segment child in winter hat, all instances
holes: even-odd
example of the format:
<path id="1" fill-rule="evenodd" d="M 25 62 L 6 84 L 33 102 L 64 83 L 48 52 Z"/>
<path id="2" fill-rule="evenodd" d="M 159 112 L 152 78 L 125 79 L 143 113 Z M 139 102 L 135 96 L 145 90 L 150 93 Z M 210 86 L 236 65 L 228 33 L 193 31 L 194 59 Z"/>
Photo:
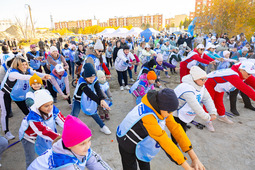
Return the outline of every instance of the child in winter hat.
<path id="1" fill-rule="evenodd" d="M 112 106 L 112 93 L 111 93 L 109 84 L 106 80 L 106 77 L 104 72 L 100 70 L 97 73 L 97 75 L 98 81 L 104 97 L 106 102 L 109 106 L 109 107 Z M 109 114 L 109 110 L 105 109 L 99 105 L 98 104 L 98 109 L 97 109 L 99 113 L 99 115 L 103 122 L 106 118 L 106 120 L 110 120 Z"/>
<path id="2" fill-rule="evenodd" d="M 22 121 L 19 131 L 19 138 L 23 145 L 25 153 L 26 159 L 26 167 L 28 167 L 36 157 L 36 155 L 42 155 L 46 150 L 51 148 L 53 140 L 55 140 L 59 135 L 56 129 L 56 124 L 63 128 L 65 118 L 57 107 L 53 105 L 53 99 L 47 90 L 42 89 L 38 90 L 34 93 L 34 107 L 32 107 L 29 113 Z M 34 147 L 35 149 L 30 150 Z"/>
<path id="3" fill-rule="evenodd" d="M 43 86 L 42 80 L 36 73 L 30 78 L 29 82 L 30 88 L 29 93 L 28 91 L 26 95 L 26 99 L 25 101 L 28 108 L 31 108 L 29 107 L 33 106 L 34 102 L 34 92 L 38 90 L 42 89 L 42 84 Z"/>
<path id="4" fill-rule="evenodd" d="M 149 90 L 153 90 L 155 89 L 154 84 L 157 77 L 156 73 L 153 71 L 149 71 L 146 75 L 145 73 L 140 76 L 138 81 L 134 83 L 129 91 L 133 96 L 135 100 L 135 103 L 138 104 L 140 103 L 142 98 Z"/>
<path id="5" fill-rule="evenodd" d="M 105 109 L 110 110 L 112 110 L 110 108 L 104 99 L 105 99 L 102 93 L 98 80 L 96 76 L 96 72 L 92 64 L 90 63 L 86 63 L 83 67 L 83 71 L 80 78 L 79 79 L 74 93 L 73 104 L 71 115 L 78 117 L 80 110 L 81 110 L 86 114 L 92 117 L 97 122 L 100 127 L 100 131 L 108 135 L 112 133 L 111 132 L 107 126 L 102 121 L 97 113 L 97 109 L 98 105 L 99 105 Z"/>
<path id="6" fill-rule="evenodd" d="M 52 149 L 49 150 L 44 154 L 39 157 L 29 166 L 28 170 L 43 169 L 60 169 L 65 168 L 63 169 L 73 170 L 77 169 L 84 170 L 86 168 L 90 170 L 99 170 L 97 169 L 112 170 L 107 163 L 103 161 L 101 157 L 95 152 L 91 148 L 91 138 L 92 134 L 88 126 L 79 119 L 70 115 L 69 114 L 66 118 L 64 125 L 62 136 L 58 137 L 53 143 Z"/>

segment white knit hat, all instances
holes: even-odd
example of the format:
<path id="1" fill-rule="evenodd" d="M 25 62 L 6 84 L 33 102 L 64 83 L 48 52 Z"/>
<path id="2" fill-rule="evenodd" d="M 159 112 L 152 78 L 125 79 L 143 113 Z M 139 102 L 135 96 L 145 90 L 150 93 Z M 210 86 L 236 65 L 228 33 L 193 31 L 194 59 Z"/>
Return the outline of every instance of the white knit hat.
<path id="1" fill-rule="evenodd" d="M 42 90 L 38 90 L 34 92 L 35 97 L 34 98 L 34 103 L 36 108 L 38 109 L 43 105 L 46 103 L 53 101 L 53 98 L 52 97 L 47 90 L 43 89 Z"/>
<path id="2" fill-rule="evenodd" d="M 210 38 L 216 40 L 217 39 L 216 36 L 213 36 Z"/>
<path id="3" fill-rule="evenodd" d="M 55 46 L 51 46 L 50 49 L 50 53 L 54 52 L 55 51 L 59 52 L 58 51 L 58 50 Z"/>
<path id="4" fill-rule="evenodd" d="M 250 50 L 246 47 L 243 47 L 242 50 L 242 52 L 248 51 Z"/>
<path id="5" fill-rule="evenodd" d="M 199 67 L 197 66 L 192 66 L 190 70 L 190 73 L 193 79 L 193 80 L 197 80 L 204 77 L 208 77 L 207 76 L 206 72 Z"/>
<path id="6" fill-rule="evenodd" d="M 97 50 L 103 50 L 104 48 L 102 43 L 100 39 L 98 39 L 94 46 L 94 49 Z"/>
<path id="7" fill-rule="evenodd" d="M 230 52 L 226 50 L 226 51 L 223 52 L 223 54 L 224 58 L 227 54 L 230 54 Z"/>

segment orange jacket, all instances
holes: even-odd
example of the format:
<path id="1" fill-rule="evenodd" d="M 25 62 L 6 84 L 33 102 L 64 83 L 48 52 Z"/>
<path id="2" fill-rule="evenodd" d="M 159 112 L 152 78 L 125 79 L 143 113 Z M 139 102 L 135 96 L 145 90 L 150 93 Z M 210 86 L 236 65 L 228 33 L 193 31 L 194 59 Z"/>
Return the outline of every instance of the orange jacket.
<path id="1" fill-rule="evenodd" d="M 150 137 L 157 141 L 161 147 L 167 154 L 167 155 L 171 157 L 173 161 L 179 165 L 183 164 L 187 158 L 183 156 L 182 152 L 179 149 L 168 136 L 166 132 L 167 131 L 162 130 L 156 118 L 152 115 L 147 115 L 142 118 L 143 125 L 146 129 Z M 180 146 L 183 152 L 187 152 L 192 149 L 192 146 L 190 141 L 183 129 L 182 126 L 175 121 L 173 116 L 172 114 L 166 118 L 166 125 L 169 130 L 176 140 Z M 150 103 L 147 98 L 147 93 L 142 99 L 142 103 L 143 103 L 154 111 L 159 119 L 163 120 L 164 118 L 154 109 Z"/>

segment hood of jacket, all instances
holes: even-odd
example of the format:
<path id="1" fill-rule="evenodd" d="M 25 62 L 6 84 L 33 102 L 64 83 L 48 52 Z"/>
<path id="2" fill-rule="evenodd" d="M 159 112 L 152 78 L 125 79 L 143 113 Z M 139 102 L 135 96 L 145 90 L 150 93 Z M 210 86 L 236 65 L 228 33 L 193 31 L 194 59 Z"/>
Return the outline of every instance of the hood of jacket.
<path id="1" fill-rule="evenodd" d="M 190 73 L 189 75 L 187 75 L 182 78 L 182 82 L 185 83 L 186 83 L 192 86 L 197 90 L 200 91 L 203 86 L 200 86 L 195 83 Z"/>

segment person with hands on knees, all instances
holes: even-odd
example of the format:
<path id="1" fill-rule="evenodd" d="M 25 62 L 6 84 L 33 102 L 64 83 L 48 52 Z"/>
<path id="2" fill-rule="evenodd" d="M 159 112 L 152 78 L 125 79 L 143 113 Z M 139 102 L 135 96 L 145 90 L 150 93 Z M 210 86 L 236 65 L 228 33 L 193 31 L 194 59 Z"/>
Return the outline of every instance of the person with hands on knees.
<path id="1" fill-rule="evenodd" d="M 71 115 L 77 117 L 78 117 L 80 110 L 81 110 L 87 115 L 91 116 L 97 123 L 100 127 L 100 131 L 108 135 L 112 133 L 111 132 L 107 126 L 102 121 L 97 113 L 97 108 L 99 104 L 102 108 L 109 110 L 111 110 L 107 103 L 105 102 L 104 97 L 97 78 L 96 76 L 96 72 L 93 65 L 90 63 L 85 63 L 83 70 L 84 70 L 81 74 L 81 76 L 78 81 L 76 88 L 74 92 L 73 103 Z"/>
<path id="2" fill-rule="evenodd" d="M 122 164 L 124 170 L 136 170 L 138 161 L 139 168 L 143 170 L 150 170 L 150 162 L 157 154 L 160 150 L 162 148 L 171 161 L 175 162 L 177 165 L 181 165 L 185 170 L 191 169 L 204 170 L 205 168 L 198 158 L 193 149 L 190 141 L 180 124 L 175 121 L 172 112 L 178 108 L 179 103 L 176 95 L 174 91 L 168 88 L 166 88 L 159 91 L 151 90 L 143 97 L 141 103 L 134 107 L 127 115 L 117 128 L 117 139 L 119 147 L 119 151 L 121 156 Z M 171 133 L 180 145 L 181 150 L 176 146 L 168 136 L 165 130 L 164 131 L 165 126 L 169 129 Z M 186 158 L 182 153 L 182 151 L 188 153 L 192 161 L 191 165 L 187 164 Z"/>
<path id="3" fill-rule="evenodd" d="M 196 116 L 197 115 L 206 121 L 206 127 L 207 127 L 209 131 L 215 131 L 211 121 L 216 119 L 217 111 L 215 107 L 214 103 L 204 85 L 207 79 L 207 75 L 206 72 L 199 67 L 197 66 L 192 66 L 190 70 L 190 74 L 183 77 L 182 79 L 182 83 L 175 88 L 174 90 L 177 96 L 179 101 L 179 105 L 177 110 L 173 113 L 175 121 L 180 124 L 183 128 L 186 133 L 187 128 L 186 125 L 192 121 Z M 201 105 L 202 102 L 205 107 L 209 113 L 208 115 Z M 172 136 L 173 141 L 177 144 L 177 143 Z"/>
<path id="4" fill-rule="evenodd" d="M 57 107 L 53 105 L 53 97 L 49 94 L 47 90 L 41 89 L 43 90 L 38 90 L 33 94 L 35 95 L 34 99 L 34 103 L 35 107 L 31 107 L 31 110 L 28 115 L 22 121 L 19 131 L 19 138 L 22 143 L 25 152 L 26 162 L 26 167 L 28 167 L 36 157 L 36 154 L 40 156 L 48 149 L 51 149 L 52 141 L 56 139 L 59 135 L 56 128 L 56 124 L 63 128 L 65 118 Z"/>
<path id="5" fill-rule="evenodd" d="M 57 93 L 59 93 L 63 98 L 63 99 L 67 100 L 67 101 L 71 108 L 71 106 L 70 91 L 69 84 L 68 75 L 67 73 L 61 64 L 57 64 L 55 67 L 55 69 L 53 69 L 50 75 L 51 75 L 51 79 L 50 81 L 52 85 L 53 86 L 49 86 L 49 90 L 54 99 L 55 101 L 57 97 Z"/>

